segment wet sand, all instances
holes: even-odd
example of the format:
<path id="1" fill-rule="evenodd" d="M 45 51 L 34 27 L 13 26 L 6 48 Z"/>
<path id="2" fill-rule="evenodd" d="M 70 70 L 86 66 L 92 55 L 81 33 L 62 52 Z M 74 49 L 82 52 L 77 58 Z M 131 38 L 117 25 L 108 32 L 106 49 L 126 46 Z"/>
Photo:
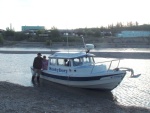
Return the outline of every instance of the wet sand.
<path id="1" fill-rule="evenodd" d="M 47 88 L 47 84 L 41 86 L 27 87 L 22 86 L 5 82 L 0 82 L 0 101 L 1 99 L 0 106 L 0 112 L 3 113 L 149 113 L 150 109 L 137 107 L 133 106 L 128 107 L 120 105 L 117 104 L 113 99 L 111 92 L 107 92 L 101 91 L 73 88 L 51 83 Z"/>

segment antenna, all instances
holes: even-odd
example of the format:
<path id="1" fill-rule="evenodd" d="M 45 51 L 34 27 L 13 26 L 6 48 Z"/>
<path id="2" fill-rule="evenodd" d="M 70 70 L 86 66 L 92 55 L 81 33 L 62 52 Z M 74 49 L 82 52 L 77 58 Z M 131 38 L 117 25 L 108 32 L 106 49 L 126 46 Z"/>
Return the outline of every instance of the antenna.
<path id="1" fill-rule="evenodd" d="M 83 45 L 84 43 L 84 48 L 86 52 L 87 54 L 88 52 L 86 49 L 85 40 L 84 42 L 84 37 L 82 35 Z"/>
<path id="2" fill-rule="evenodd" d="M 68 33 L 66 33 L 67 39 L 67 46 L 68 52 L 69 54 L 69 50 L 68 39 Z"/>

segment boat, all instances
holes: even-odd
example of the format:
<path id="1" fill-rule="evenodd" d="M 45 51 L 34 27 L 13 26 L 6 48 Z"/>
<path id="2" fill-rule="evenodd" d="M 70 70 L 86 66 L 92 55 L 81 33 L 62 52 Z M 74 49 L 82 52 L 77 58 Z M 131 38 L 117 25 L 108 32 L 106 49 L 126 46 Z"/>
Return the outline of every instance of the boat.
<path id="1" fill-rule="evenodd" d="M 128 71 L 132 72 L 132 76 L 134 74 L 133 69 L 127 68 L 119 68 L 120 60 L 121 59 L 116 59 L 108 61 L 96 62 L 95 61 L 96 56 L 94 54 L 90 53 L 90 50 L 94 48 L 94 45 L 92 44 L 85 44 L 85 51 L 81 51 L 77 52 L 78 51 L 72 52 L 68 51 L 62 52 L 57 52 L 51 55 L 49 55 L 48 63 L 48 67 L 47 70 L 42 70 L 40 78 L 64 85 L 81 88 L 97 89 L 108 90 L 112 90 L 118 86 L 121 82 L 125 76 L 127 71 Z M 31 67 L 31 71 L 33 74 L 33 67 Z"/>

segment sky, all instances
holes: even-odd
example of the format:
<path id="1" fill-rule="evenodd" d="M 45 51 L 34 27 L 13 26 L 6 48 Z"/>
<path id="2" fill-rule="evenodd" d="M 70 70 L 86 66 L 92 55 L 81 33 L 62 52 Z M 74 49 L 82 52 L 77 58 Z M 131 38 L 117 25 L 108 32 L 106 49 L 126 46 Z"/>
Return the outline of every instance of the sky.
<path id="1" fill-rule="evenodd" d="M 150 5 L 149 7 L 150 1 L 148 0 L 0 0 L 0 29 L 4 29 L 4 30 L 8 27 L 10 27 L 10 23 L 11 24 L 15 31 L 21 31 L 21 26 L 45 26 L 46 29 L 51 29 L 53 26 L 59 29 L 67 29 L 86 28 L 99 27 L 103 26 L 105 27 L 112 24 L 116 25 L 117 22 L 121 22 L 126 25 L 128 21 L 129 22 L 137 22 L 142 25 L 143 24 L 150 24 L 150 15 L 149 13 L 150 9 Z"/>

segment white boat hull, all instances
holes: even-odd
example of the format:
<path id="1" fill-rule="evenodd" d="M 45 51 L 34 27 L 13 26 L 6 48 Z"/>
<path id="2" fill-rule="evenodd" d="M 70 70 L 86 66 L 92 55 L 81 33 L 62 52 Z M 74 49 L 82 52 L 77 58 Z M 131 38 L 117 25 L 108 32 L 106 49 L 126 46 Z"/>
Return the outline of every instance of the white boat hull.
<path id="1" fill-rule="evenodd" d="M 83 88 L 98 89 L 111 90 L 118 86 L 124 77 L 126 73 L 125 71 L 118 73 L 114 74 L 102 75 L 98 76 L 84 77 L 75 77 L 63 76 L 53 75 L 45 71 L 42 71 L 41 75 L 41 79 L 42 78 L 49 81 L 57 83 L 64 85 L 75 87 Z"/>

